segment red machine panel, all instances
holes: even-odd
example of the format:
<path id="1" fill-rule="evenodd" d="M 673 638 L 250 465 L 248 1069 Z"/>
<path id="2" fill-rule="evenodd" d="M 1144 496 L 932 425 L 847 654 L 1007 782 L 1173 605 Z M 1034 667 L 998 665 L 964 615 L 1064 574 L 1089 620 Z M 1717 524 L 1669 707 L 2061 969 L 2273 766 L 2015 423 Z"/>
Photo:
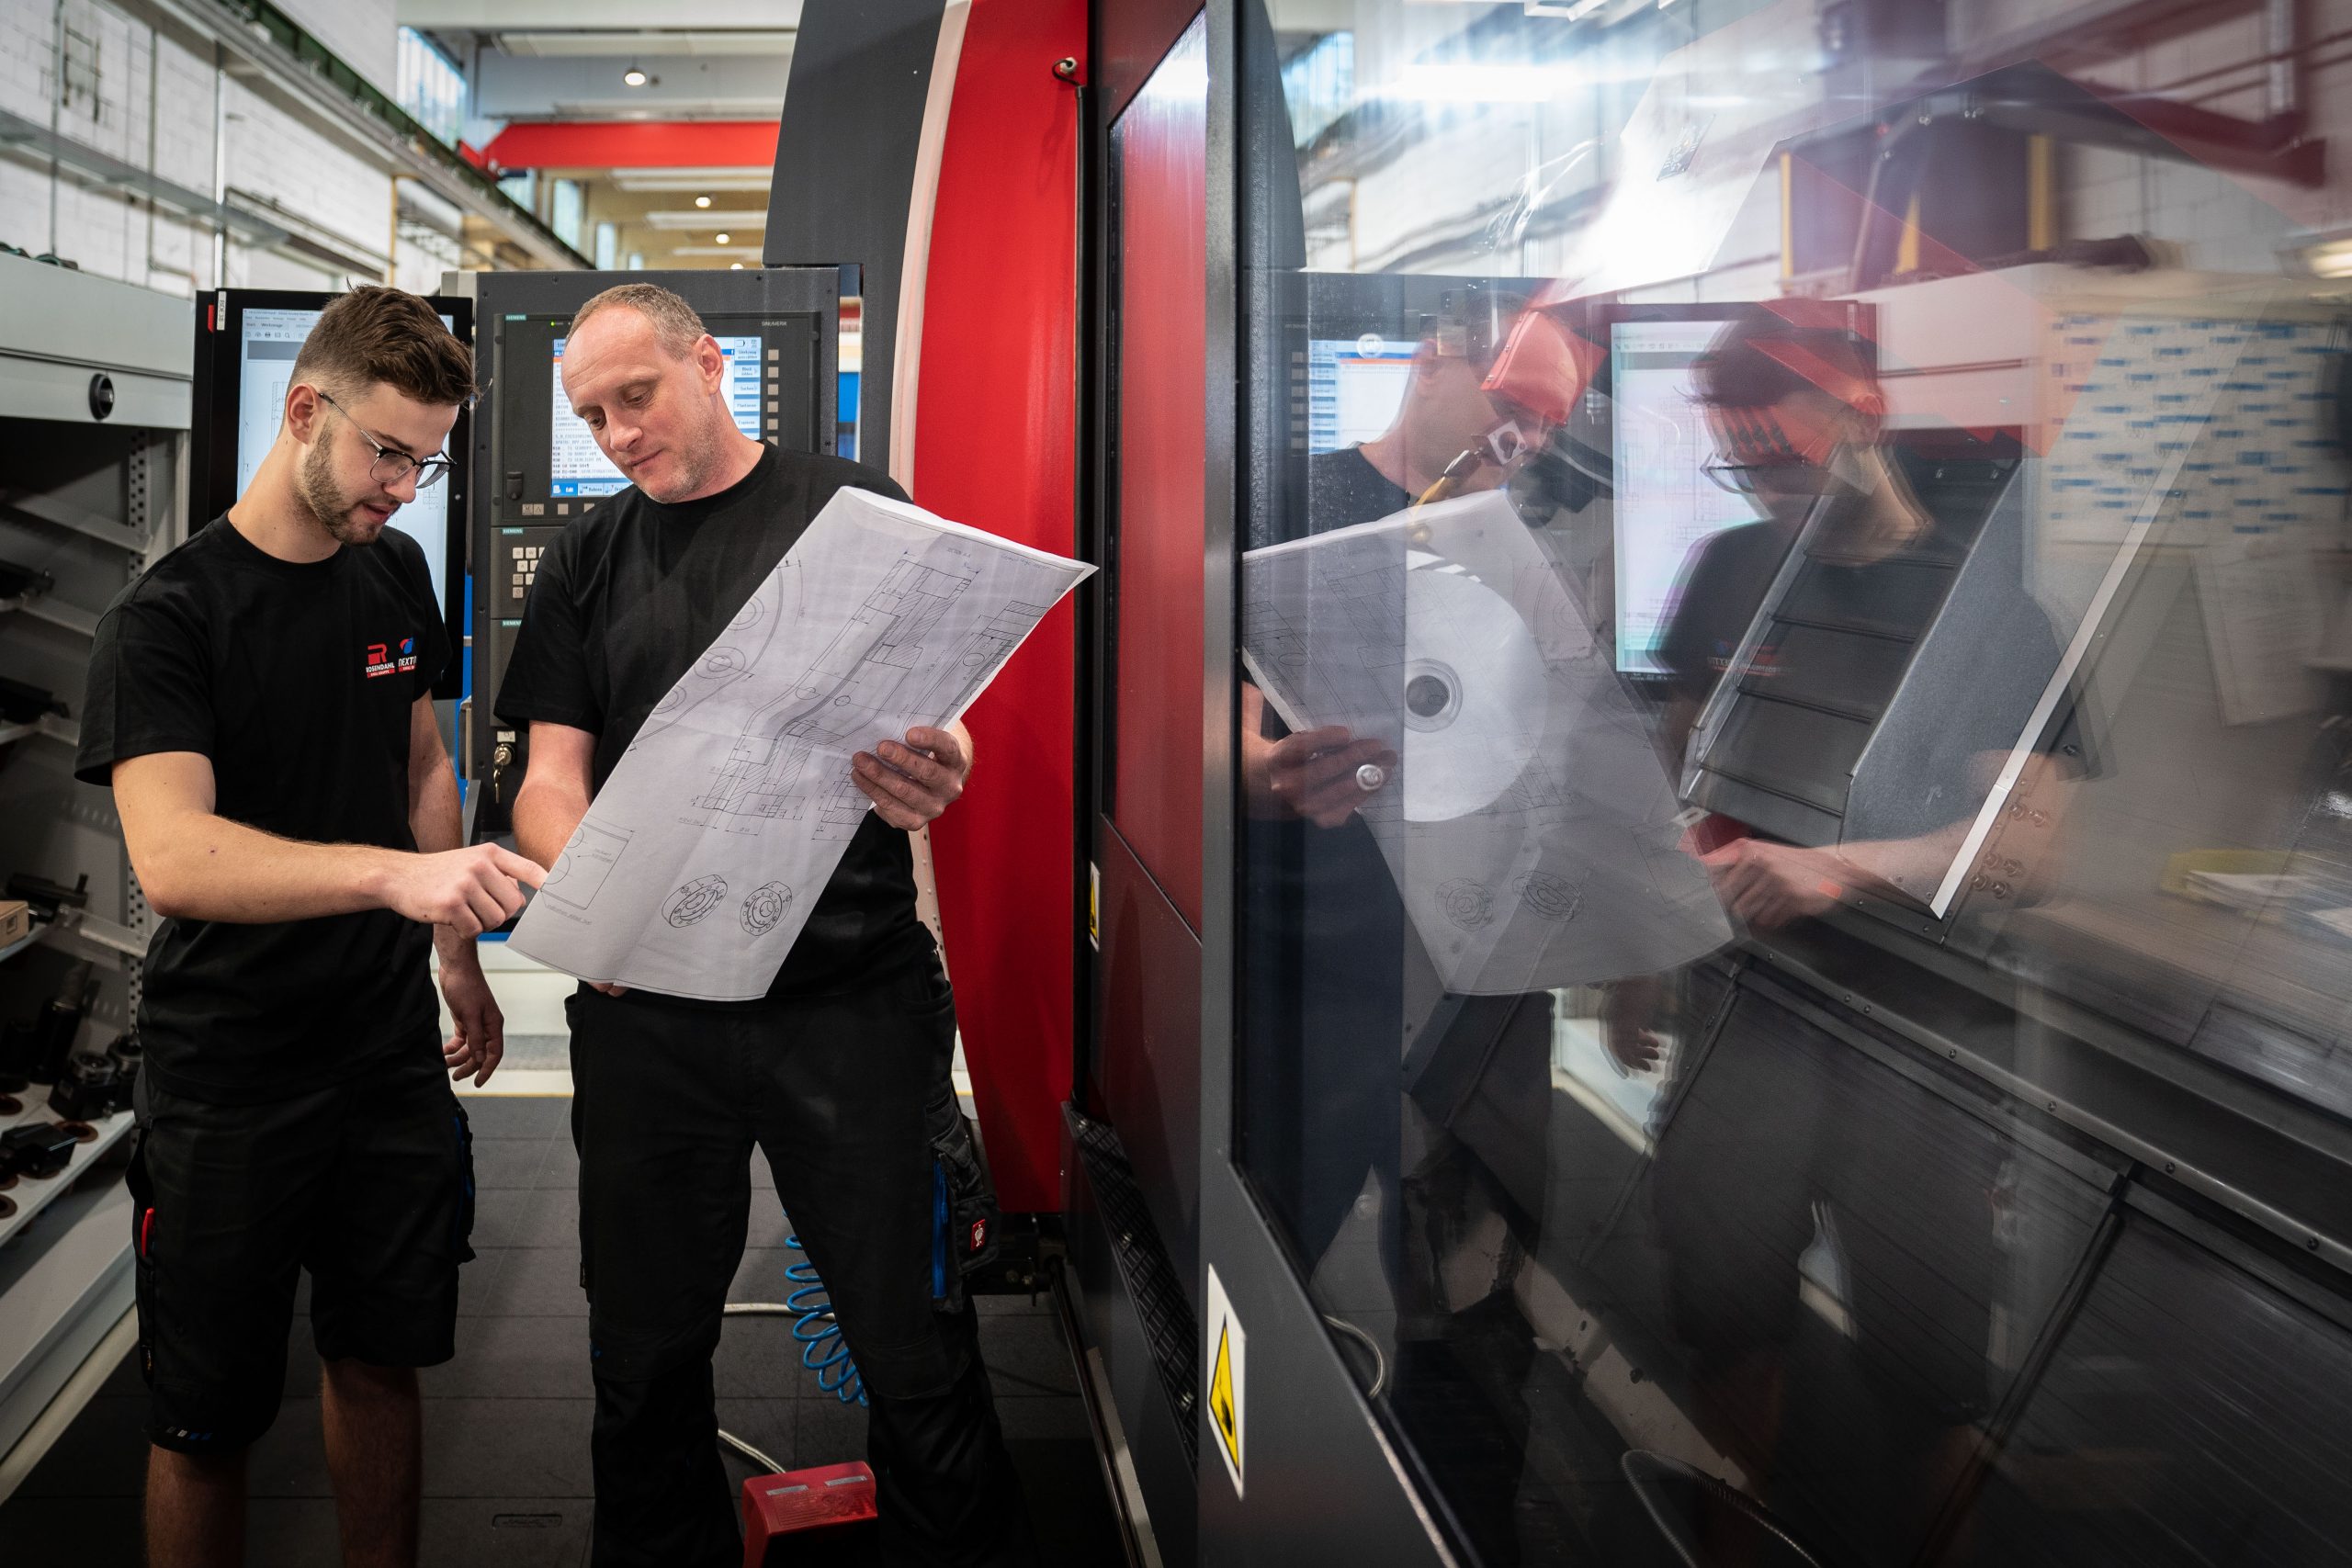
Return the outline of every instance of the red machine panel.
<path id="1" fill-rule="evenodd" d="M 1182 36 L 1114 123 L 1113 156 L 1119 190 L 1119 386 L 1114 711 L 1110 816 L 1139 860 L 1197 933 L 1202 918 L 1202 610 L 1204 600 L 1206 74 L 1204 29 L 1196 26 Z"/>
<path id="2" fill-rule="evenodd" d="M 924 507 L 1006 537 L 1068 555 L 1075 548 L 1076 192 L 1079 124 L 1075 91 L 1051 72 L 1057 59 L 1086 56 L 1084 0 L 979 0 L 968 12 L 938 177 L 925 288 L 912 492 Z M 1075 637 L 1072 606 L 1067 601 L 1040 626 L 969 714 L 978 762 L 968 793 L 932 833 L 942 913 L 976 1102 L 1004 1210 L 1046 1212 L 1059 1208 L 1059 1106 L 1070 1091 L 1074 1021 L 1075 866 Z"/>

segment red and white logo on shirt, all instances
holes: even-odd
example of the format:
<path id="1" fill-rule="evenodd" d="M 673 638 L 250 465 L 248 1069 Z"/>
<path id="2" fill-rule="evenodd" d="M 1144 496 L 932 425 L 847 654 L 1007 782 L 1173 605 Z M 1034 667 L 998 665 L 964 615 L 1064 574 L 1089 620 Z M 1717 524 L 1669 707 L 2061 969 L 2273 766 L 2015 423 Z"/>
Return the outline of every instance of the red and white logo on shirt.
<path id="1" fill-rule="evenodd" d="M 370 678 L 413 671 L 417 666 L 413 637 L 401 638 L 396 646 L 381 643 L 368 644 L 366 652 L 365 677 Z"/>

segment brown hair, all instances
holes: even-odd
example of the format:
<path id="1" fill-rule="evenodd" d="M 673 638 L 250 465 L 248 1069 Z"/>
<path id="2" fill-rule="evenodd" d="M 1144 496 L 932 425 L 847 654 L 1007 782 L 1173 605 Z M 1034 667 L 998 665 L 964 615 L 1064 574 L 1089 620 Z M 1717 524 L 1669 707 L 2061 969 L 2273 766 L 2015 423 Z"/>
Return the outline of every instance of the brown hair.
<path id="1" fill-rule="evenodd" d="M 290 379 L 319 385 L 330 392 L 356 399 L 379 382 L 426 405 L 450 405 L 467 403 L 476 394 L 471 353 L 445 325 L 428 303 L 417 296 L 385 286 L 361 286 L 334 299 L 322 314 L 296 358 Z"/>
<path id="2" fill-rule="evenodd" d="M 1692 368 L 1699 402 L 1718 408 L 1761 409 L 1800 393 L 1819 393 L 1873 418 L 1884 412 L 1871 354 L 1851 331 L 1819 323 L 1789 308 L 1800 302 L 1775 302 L 1743 314 L 1720 333 Z"/>
<path id="3" fill-rule="evenodd" d="M 705 323 L 691 305 L 676 293 L 655 284 L 638 282 L 614 286 L 591 298 L 575 312 L 567 332 L 575 335 L 591 317 L 610 307 L 625 307 L 638 311 L 653 327 L 658 341 L 672 357 L 685 357 L 706 333 Z"/>

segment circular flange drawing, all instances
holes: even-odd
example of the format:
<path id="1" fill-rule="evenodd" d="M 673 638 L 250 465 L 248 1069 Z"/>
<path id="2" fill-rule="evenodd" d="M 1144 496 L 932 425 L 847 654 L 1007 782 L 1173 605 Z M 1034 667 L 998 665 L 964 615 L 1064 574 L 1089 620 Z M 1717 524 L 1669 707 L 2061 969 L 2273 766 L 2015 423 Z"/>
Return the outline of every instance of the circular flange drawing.
<path id="1" fill-rule="evenodd" d="M 792 908 L 794 896 L 791 888 L 785 884 L 771 882 L 754 889 L 742 902 L 741 919 L 743 929 L 753 936 L 764 935 L 782 922 Z"/>
<path id="2" fill-rule="evenodd" d="M 1544 919 L 1556 923 L 1565 923 L 1575 919 L 1581 910 L 1583 893 L 1579 886 L 1550 873 L 1533 872 L 1519 882 L 1516 889 L 1524 906 Z"/>
<path id="3" fill-rule="evenodd" d="M 1465 931 L 1476 930 L 1491 923 L 1493 917 L 1493 890 L 1485 883 L 1466 878 L 1455 878 L 1442 884 L 1435 892 L 1439 908 L 1448 919 Z"/>
<path id="4" fill-rule="evenodd" d="M 727 893 L 727 882 L 716 875 L 708 875 L 692 881 L 677 889 L 663 905 L 663 918 L 673 927 L 682 929 L 698 922 L 707 917 L 718 907 Z"/>

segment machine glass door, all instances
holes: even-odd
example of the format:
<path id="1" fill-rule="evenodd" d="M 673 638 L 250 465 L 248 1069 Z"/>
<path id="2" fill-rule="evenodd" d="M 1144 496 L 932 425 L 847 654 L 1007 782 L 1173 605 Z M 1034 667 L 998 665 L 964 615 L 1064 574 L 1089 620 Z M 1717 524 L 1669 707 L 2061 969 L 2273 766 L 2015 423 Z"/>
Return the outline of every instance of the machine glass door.
<path id="1" fill-rule="evenodd" d="M 2352 1425 L 2307 1414 L 2307 1379 L 2352 1363 L 2352 571 L 2344 415 L 2352 164 L 2321 145 L 2352 85 L 2275 6 L 2054 12 L 1992 4 L 1447 5 L 1361 0 L 1237 25 L 1239 234 L 1232 1163 L 1447 1549 L 1470 1563 L 2352 1562 L 2352 1494 L 2334 1481 Z"/>

